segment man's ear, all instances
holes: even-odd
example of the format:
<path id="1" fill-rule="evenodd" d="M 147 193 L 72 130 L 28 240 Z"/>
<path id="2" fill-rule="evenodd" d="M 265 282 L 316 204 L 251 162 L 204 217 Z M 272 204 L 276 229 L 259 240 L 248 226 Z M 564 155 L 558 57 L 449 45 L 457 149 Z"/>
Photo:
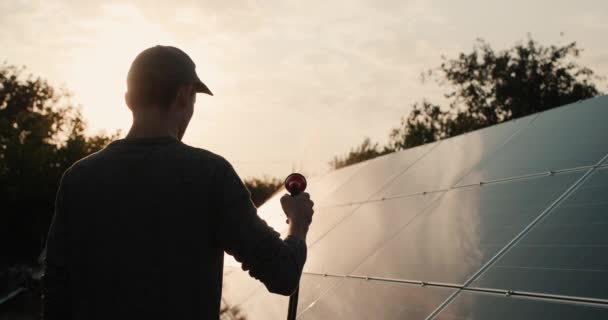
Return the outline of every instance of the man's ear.
<path id="1" fill-rule="evenodd" d="M 187 106 L 191 98 L 191 95 L 193 90 L 193 86 L 191 85 L 183 85 L 185 86 L 180 86 L 177 93 L 177 101 L 179 106 Z"/>
<path id="2" fill-rule="evenodd" d="M 128 107 L 132 112 L 133 110 L 132 102 L 131 99 L 131 95 L 130 97 L 129 92 L 125 92 L 124 97 L 125 102 Z"/>

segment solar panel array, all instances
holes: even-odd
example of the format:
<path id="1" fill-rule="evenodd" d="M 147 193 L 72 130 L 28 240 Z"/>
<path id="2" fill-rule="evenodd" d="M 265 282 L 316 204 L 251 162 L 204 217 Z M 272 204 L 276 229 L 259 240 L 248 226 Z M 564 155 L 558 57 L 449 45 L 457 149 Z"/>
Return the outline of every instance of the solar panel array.
<path id="1" fill-rule="evenodd" d="M 315 214 L 308 238 L 308 258 L 301 281 L 298 319 L 608 319 L 608 97 L 602 96 L 568 105 L 434 143 L 391 154 L 341 169 L 310 181 L 308 190 L 315 202 Z M 268 293 L 262 284 L 251 278 L 233 260 L 227 259 L 224 275 L 223 304 L 236 309 L 248 319 L 286 319 L 289 298 Z M 277 230 L 285 230 L 284 216 L 278 200 L 283 192 L 279 192 L 259 209 L 259 214 Z"/>

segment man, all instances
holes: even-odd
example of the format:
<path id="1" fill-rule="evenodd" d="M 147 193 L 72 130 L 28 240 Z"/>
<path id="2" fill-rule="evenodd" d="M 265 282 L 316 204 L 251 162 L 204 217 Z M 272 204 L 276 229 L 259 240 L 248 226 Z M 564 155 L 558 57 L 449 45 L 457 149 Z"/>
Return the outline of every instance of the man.
<path id="1" fill-rule="evenodd" d="M 133 115 L 133 124 L 126 138 L 115 141 L 102 150 L 77 162 L 64 173 L 56 199 L 56 210 L 48 236 L 43 283 L 43 318 L 48 319 L 218 319 L 222 284 L 223 255 L 224 251 L 234 256 L 251 275 L 264 283 L 269 291 L 284 295 L 290 295 L 297 287 L 306 257 L 305 239 L 312 217 L 314 204 L 306 193 L 295 196 L 284 195 L 280 201 L 289 220 L 289 235 L 284 240 L 258 216 L 248 191 L 230 164 L 222 157 L 205 150 L 188 146 L 181 141 L 192 115 L 197 92 L 213 95 L 195 73 L 195 64 L 184 52 L 174 47 L 155 46 L 140 53 L 133 62 L 127 76 L 128 90 L 124 98 Z"/>

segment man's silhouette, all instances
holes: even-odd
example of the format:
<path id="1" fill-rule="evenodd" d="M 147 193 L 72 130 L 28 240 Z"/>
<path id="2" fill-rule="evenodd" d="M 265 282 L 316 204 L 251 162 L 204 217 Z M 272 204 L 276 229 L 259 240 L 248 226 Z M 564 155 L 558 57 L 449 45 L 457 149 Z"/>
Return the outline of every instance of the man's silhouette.
<path id="1" fill-rule="evenodd" d="M 133 115 L 133 124 L 126 138 L 114 141 L 102 150 L 77 162 L 64 173 L 57 196 L 55 214 L 48 235 L 43 282 L 43 317 L 47 319 L 219 319 L 224 251 L 234 256 L 251 275 L 263 282 L 270 292 L 287 295 L 296 290 L 306 258 L 305 239 L 313 212 L 313 203 L 306 192 L 294 197 L 284 195 L 281 202 L 290 223 L 289 235 L 284 240 L 258 216 L 248 191 L 230 164 L 220 156 L 205 150 L 185 145 L 181 140 L 192 115 L 197 92 L 213 94 L 198 78 L 193 61 L 182 50 L 167 46 L 155 46 L 140 53 L 133 62 L 127 76 L 128 90 L 124 98 Z"/>

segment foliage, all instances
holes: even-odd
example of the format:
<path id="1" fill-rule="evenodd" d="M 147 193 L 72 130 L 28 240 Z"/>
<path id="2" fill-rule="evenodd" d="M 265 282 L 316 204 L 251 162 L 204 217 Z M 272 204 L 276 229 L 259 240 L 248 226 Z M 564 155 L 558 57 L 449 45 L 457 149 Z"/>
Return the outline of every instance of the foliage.
<path id="1" fill-rule="evenodd" d="M 447 110 L 426 101 L 414 105 L 414 109 L 406 119 L 402 119 L 401 126 L 391 132 L 389 146 L 395 150 L 399 150 L 453 136 L 560 106 L 600 94 L 594 83 L 599 78 L 588 68 L 579 66 L 572 59 L 579 57 L 581 51 L 574 42 L 561 46 L 544 46 L 530 38 L 526 43 L 519 43 L 507 50 L 495 52 L 485 40 L 479 39 L 472 52 L 459 54 L 458 58 L 449 60 L 444 57 L 444 61 L 438 69 L 429 70 L 425 76 L 437 80 L 439 84 L 450 89 L 445 97 L 451 100 Z"/>
<path id="2" fill-rule="evenodd" d="M 25 68 L 5 64 L 0 66 L 0 200 L 3 208 L 0 214 L 0 251 L 2 255 L 0 267 L 19 264 L 34 264 L 44 242 L 53 213 L 55 193 L 62 173 L 75 161 L 101 148 L 111 141 L 115 136 L 100 135 L 89 137 L 84 135 L 85 123 L 79 111 L 70 101 L 70 94 L 62 89 L 54 88 L 44 80 L 25 74 Z"/>
<path id="3" fill-rule="evenodd" d="M 423 101 L 413 105 L 413 109 L 408 118 L 401 118 L 401 127 L 393 129 L 390 134 L 390 140 L 388 148 L 391 150 L 396 150 L 405 149 L 432 142 L 438 139 L 441 135 L 443 128 L 442 122 L 444 113 L 438 105 L 434 105 L 427 101 Z"/>
<path id="4" fill-rule="evenodd" d="M 402 150 L 475 130 L 598 95 L 599 93 L 594 80 L 600 80 L 591 69 L 578 65 L 574 60 L 579 57 L 581 51 L 574 42 L 559 46 L 554 45 L 546 46 L 540 44 L 529 37 L 525 43 L 516 43 L 511 49 L 495 52 L 486 41 L 479 39 L 470 53 L 460 53 L 456 59 L 445 59 L 438 68 L 430 70 L 423 74 L 423 80 L 432 79 L 447 90 L 445 97 L 451 102 L 445 107 L 423 100 L 414 104 L 411 113 L 406 117 L 401 119 L 401 125 L 390 132 L 389 141 L 385 147 L 365 142 L 343 157 L 335 157 L 330 164 L 334 169 L 370 159 L 384 153 Z"/>
<path id="5" fill-rule="evenodd" d="M 222 305 L 220 309 L 220 320 L 247 320 L 247 318 L 243 311 L 237 306 L 232 306 L 232 307 L 228 305 L 222 300 Z"/>
<path id="6" fill-rule="evenodd" d="M 247 178 L 244 182 L 246 186 L 249 190 L 251 194 L 251 199 L 258 208 L 277 191 L 282 185 L 282 181 L 276 178 L 265 176 L 261 177 L 263 178 Z"/>
<path id="7" fill-rule="evenodd" d="M 337 169 L 351 165 L 356 163 L 374 158 L 385 154 L 391 152 L 391 150 L 384 149 L 380 148 L 378 143 L 372 143 L 369 137 L 365 137 L 361 144 L 354 148 L 344 157 L 340 157 L 336 156 L 329 164 L 333 169 Z"/>

